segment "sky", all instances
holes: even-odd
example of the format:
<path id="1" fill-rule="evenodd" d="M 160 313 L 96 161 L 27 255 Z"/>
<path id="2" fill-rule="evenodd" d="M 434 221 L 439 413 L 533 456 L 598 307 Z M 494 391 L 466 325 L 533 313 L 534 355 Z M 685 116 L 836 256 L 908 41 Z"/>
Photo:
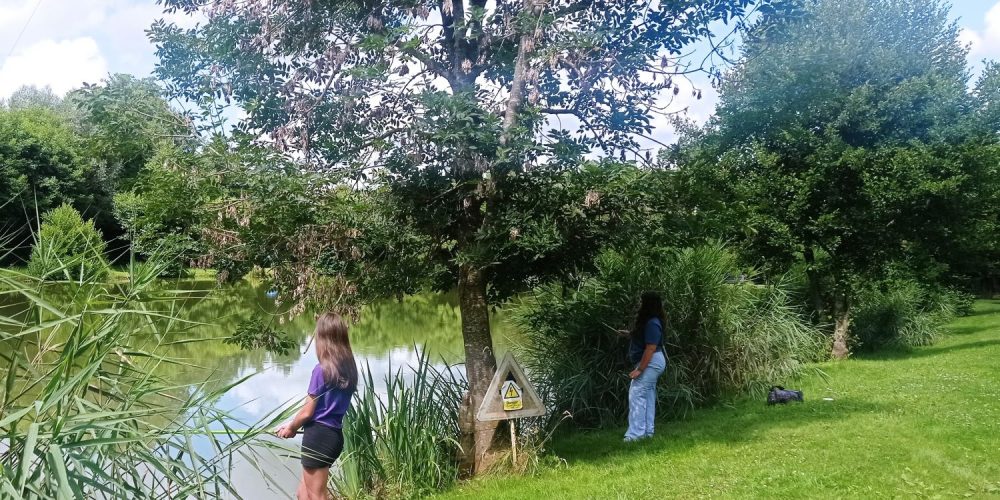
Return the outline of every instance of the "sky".
<path id="1" fill-rule="evenodd" d="M 96 83 L 110 73 L 129 73 L 145 77 L 151 72 L 156 62 L 155 49 L 146 37 L 145 31 L 155 19 L 165 17 L 160 6 L 153 0 L 0 0 L 0 100 L 23 85 L 49 86 L 56 93 L 62 95 L 85 82 Z M 970 62 L 974 71 L 981 70 L 981 59 L 1000 59 L 1000 0 L 952 0 L 952 14 L 962 28 L 961 40 L 971 45 Z M 712 114 L 717 97 L 708 85 L 698 85 L 703 91 L 703 98 L 697 101 L 689 91 L 682 92 L 672 105 L 673 110 L 688 109 L 687 116 L 701 123 Z M 196 20 L 178 14 L 167 18 L 183 25 L 192 26 Z M 655 124 L 662 126 L 657 138 L 670 143 L 671 135 L 664 121 Z"/>

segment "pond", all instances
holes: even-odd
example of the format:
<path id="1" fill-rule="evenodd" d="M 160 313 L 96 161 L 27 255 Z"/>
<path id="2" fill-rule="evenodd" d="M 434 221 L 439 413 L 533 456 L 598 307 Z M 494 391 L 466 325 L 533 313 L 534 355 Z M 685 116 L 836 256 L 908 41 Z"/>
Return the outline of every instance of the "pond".
<path id="1" fill-rule="evenodd" d="M 195 323 L 156 341 L 160 355 L 189 363 L 194 366 L 163 365 L 160 375 L 178 384 L 194 384 L 209 381 L 207 387 L 218 387 L 252 374 L 249 380 L 228 390 L 216 403 L 217 408 L 229 411 L 238 422 L 256 422 L 293 400 L 304 397 L 310 374 L 316 363 L 316 356 L 310 341 L 314 326 L 314 312 L 289 319 L 280 314 L 283 310 L 268 294 L 264 286 L 245 282 L 220 288 L 212 281 L 169 282 L 171 288 L 183 290 L 185 299 L 176 302 L 173 314 Z M 396 301 L 385 301 L 367 306 L 349 332 L 359 367 L 371 370 L 377 391 L 383 393 L 383 377 L 391 370 L 416 364 L 419 351 L 429 354 L 440 365 L 461 363 L 463 359 L 460 319 L 456 294 L 423 294 Z M 246 498 L 285 498 L 293 496 L 301 469 L 296 459 L 265 453 L 264 465 L 277 480 L 277 491 L 265 481 L 255 467 L 241 460 L 233 470 L 233 481 L 239 493 Z M 273 326 L 293 339 L 298 347 L 287 354 L 278 355 L 260 351 L 247 351 L 223 342 L 241 323 L 255 315 L 273 320 Z M 498 310 L 492 318 L 495 342 L 500 353 L 515 340 L 513 332 Z M 8 302 L 0 305 L 0 316 L 17 315 L 20 304 Z M 59 297 L 57 289 L 51 295 Z"/>

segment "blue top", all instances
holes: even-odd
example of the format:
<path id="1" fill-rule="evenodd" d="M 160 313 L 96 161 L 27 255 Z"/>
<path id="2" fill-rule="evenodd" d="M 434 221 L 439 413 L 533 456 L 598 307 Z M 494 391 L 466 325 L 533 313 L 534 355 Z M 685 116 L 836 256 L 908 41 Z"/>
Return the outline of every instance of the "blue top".
<path id="1" fill-rule="evenodd" d="M 629 360 L 633 363 L 637 364 L 641 361 L 642 355 L 646 345 L 652 344 L 657 346 L 656 351 L 663 352 L 662 340 L 663 334 L 663 326 L 659 318 L 654 317 L 648 320 L 643 330 L 642 336 L 632 335 L 629 347 Z"/>
<path id="2" fill-rule="evenodd" d="M 326 384 L 321 366 L 317 364 L 313 370 L 308 388 L 308 394 L 316 400 L 315 410 L 310 421 L 341 430 L 343 423 L 343 418 L 348 410 L 354 390 L 353 386 L 342 389 L 333 384 Z"/>

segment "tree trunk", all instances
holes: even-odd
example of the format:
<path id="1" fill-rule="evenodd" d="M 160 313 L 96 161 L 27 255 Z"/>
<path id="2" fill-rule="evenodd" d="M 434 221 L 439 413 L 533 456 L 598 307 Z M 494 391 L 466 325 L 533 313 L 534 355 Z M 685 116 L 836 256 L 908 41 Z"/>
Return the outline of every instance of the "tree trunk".
<path id="1" fill-rule="evenodd" d="M 849 349 L 850 305 L 846 294 L 838 291 L 834 300 L 833 309 L 835 325 L 833 338 L 832 351 L 832 357 L 839 360 L 846 359 L 849 353 Z"/>
<path id="2" fill-rule="evenodd" d="M 464 397 L 460 413 L 461 445 L 463 450 L 462 469 L 469 474 L 475 474 L 484 470 L 488 465 L 488 454 L 497 426 L 497 422 L 478 422 L 475 417 L 491 380 L 496 370 L 496 361 L 493 351 L 486 294 L 486 282 L 481 270 L 469 264 L 462 264 L 459 269 L 459 304 L 461 315 L 464 346 L 466 372 L 470 391 Z"/>
<path id="3" fill-rule="evenodd" d="M 817 323 L 824 323 L 826 319 L 826 309 L 821 287 L 821 278 L 816 268 L 816 261 L 814 251 L 808 247 L 804 253 L 804 259 L 807 265 L 806 275 L 807 275 L 809 297 L 812 303 L 815 315 L 815 319 Z"/>

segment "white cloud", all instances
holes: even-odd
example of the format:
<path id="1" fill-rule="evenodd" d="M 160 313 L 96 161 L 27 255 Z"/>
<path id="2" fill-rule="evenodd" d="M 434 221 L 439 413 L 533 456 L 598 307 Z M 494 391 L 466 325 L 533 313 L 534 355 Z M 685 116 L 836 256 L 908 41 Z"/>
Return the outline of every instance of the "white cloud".
<path id="1" fill-rule="evenodd" d="M 89 37 L 81 37 L 62 41 L 48 40 L 38 41 L 6 59 L 0 67 L 0 96 L 7 96 L 23 85 L 50 86 L 55 93 L 61 95 L 85 82 L 96 82 L 108 73 L 108 65 L 95 40 Z"/>
<path id="2" fill-rule="evenodd" d="M 970 46 L 969 58 L 971 63 L 977 66 L 982 59 L 1000 59 L 1000 2 L 997 2 L 985 15 L 985 23 L 982 30 L 976 30 L 969 28 L 962 28 L 959 37 L 962 42 Z"/>
<path id="3" fill-rule="evenodd" d="M 203 20 L 204 16 L 164 15 L 161 6 L 150 0 L 49 0 L 38 3 L 38 10 L 31 16 L 37 0 L 0 0 L 0 58 L 13 48 L 13 52 L 7 60 L 0 59 L 0 66 L 8 69 L 0 74 L 0 99 L 22 84 L 50 85 L 57 92 L 62 92 L 85 81 L 95 82 L 110 72 L 121 72 L 144 76 L 150 73 L 156 61 L 154 46 L 148 41 L 145 32 L 155 19 L 165 18 L 187 28 Z M 62 54 L 41 51 L 54 45 L 78 50 Z M 89 40 L 87 48 L 80 44 L 82 38 Z M 92 68 L 100 68 L 101 72 L 95 75 Z M 18 34 L 23 30 L 23 35 L 18 41 Z M 79 53 L 85 47 L 87 54 Z M 79 59 L 84 54 L 88 59 Z M 72 82 L 69 88 L 65 82 Z"/>

